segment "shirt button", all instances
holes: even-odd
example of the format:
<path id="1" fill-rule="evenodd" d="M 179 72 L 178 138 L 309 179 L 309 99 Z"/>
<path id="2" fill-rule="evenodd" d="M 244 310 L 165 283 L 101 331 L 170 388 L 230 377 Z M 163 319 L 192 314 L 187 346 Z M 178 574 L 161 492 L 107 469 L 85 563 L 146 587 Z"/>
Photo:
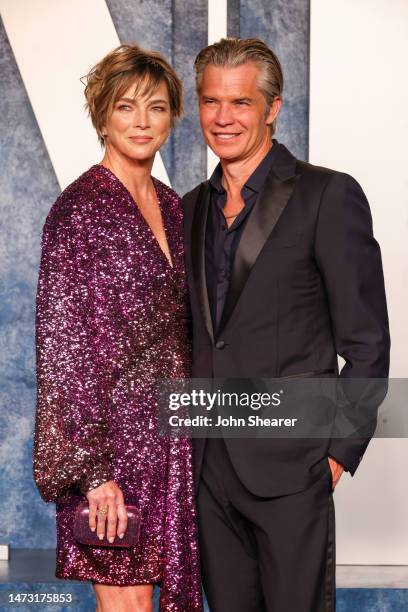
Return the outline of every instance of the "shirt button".
<path id="1" fill-rule="evenodd" d="M 222 350 L 226 345 L 225 341 L 221 340 L 220 340 L 215 343 L 215 348 L 219 350 Z"/>

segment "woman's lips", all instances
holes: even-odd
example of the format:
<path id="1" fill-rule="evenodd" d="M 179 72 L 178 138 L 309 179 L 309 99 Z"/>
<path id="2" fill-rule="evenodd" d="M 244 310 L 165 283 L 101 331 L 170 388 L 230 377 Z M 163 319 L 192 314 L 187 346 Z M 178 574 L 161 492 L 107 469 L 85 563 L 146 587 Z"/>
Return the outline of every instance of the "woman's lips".
<path id="1" fill-rule="evenodd" d="M 152 137 L 146 136 L 132 136 L 134 137 L 129 137 L 133 142 L 141 144 L 150 142 L 152 139 Z"/>

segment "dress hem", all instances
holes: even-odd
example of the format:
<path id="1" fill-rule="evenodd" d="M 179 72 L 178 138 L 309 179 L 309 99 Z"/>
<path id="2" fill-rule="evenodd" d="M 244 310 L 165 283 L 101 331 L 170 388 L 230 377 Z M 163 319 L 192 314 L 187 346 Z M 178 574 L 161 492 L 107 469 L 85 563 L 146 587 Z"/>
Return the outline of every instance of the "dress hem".
<path id="1" fill-rule="evenodd" d="M 141 585 L 152 584 L 159 587 L 161 586 L 161 580 L 157 578 L 158 579 L 148 579 L 144 580 L 140 579 L 130 582 L 126 583 L 119 583 L 116 581 L 104 579 L 98 580 L 93 577 L 83 577 L 75 576 L 71 574 L 67 576 L 61 573 L 56 572 L 55 577 L 62 580 L 68 580 L 82 582 L 90 582 L 93 584 L 102 584 L 112 586 L 136 586 Z"/>

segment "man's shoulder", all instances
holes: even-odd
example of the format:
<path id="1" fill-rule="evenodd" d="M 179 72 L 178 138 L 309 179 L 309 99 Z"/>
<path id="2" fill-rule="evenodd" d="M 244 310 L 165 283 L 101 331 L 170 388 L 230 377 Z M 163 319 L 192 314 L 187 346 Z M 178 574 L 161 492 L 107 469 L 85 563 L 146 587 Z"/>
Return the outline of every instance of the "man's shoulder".
<path id="1" fill-rule="evenodd" d="M 296 178 L 299 185 L 299 183 L 303 186 L 318 187 L 326 184 L 334 176 L 343 174 L 330 168 L 318 165 L 299 159 L 282 143 L 274 140 L 274 146 L 272 150 L 275 150 L 271 171 L 279 179 L 285 181 L 292 178 Z"/>
<path id="2" fill-rule="evenodd" d="M 204 189 L 208 187 L 208 181 L 203 181 L 191 190 L 184 194 L 181 199 L 182 206 L 185 211 L 192 207 L 197 200 L 200 194 L 201 189 Z"/>
<path id="3" fill-rule="evenodd" d="M 330 180 L 333 176 L 337 175 L 341 175 L 342 173 L 331 168 L 326 167 L 314 164 L 301 160 L 296 160 L 296 174 L 302 176 L 318 179 L 326 180 Z"/>
<path id="4" fill-rule="evenodd" d="M 318 195 L 322 193 L 328 193 L 333 191 L 339 193 L 345 190 L 350 189 L 362 191 L 361 187 L 357 181 L 349 174 L 345 172 L 299 160 L 296 160 L 296 174 L 300 183 L 307 193 Z"/>
<path id="5" fill-rule="evenodd" d="M 338 191 L 342 189 L 349 189 L 363 192 L 361 186 L 359 183 L 353 176 L 345 172 L 325 167 L 312 164 L 308 162 L 297 160 L 297 173 L 306 183 L 313 185 L 317 185 L 330 188 L 330 190 Z"/>

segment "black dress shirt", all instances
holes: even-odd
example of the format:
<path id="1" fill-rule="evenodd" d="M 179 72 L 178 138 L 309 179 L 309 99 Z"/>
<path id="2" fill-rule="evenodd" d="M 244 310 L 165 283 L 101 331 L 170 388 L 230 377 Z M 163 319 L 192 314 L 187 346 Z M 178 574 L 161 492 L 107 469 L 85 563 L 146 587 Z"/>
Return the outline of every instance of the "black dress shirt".
<path id="1" fill-rule="evenodd" d="M 235 254 L 243 229 L 252 209 L 256 204 L 257 198 L 269 173 L 279 145 L 275 140 L 274 144 L 244 185 L 241 191 L 244 207 L 229 228 L 222 212 L 227 200 L 227 194 L 222 184 L 222 171 L 221 164 L 217 165 L 209 181 L 211 189 L 209 214 L 207 221 L 205 247 L 206 281 L 213 326 L 216 333 L 220 323 L 230 283 L 230 277 Z"/>

